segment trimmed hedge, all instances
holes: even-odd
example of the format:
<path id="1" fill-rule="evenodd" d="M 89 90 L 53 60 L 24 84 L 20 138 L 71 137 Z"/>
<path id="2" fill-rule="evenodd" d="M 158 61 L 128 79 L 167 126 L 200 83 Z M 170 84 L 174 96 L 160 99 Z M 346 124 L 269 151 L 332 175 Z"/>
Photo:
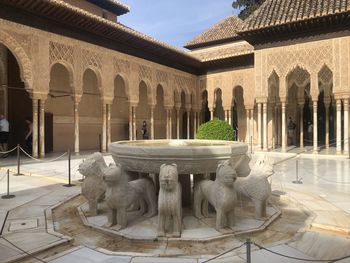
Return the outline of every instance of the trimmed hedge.
<path id="1" fill-rule="evenodd" d="M 218 119 L 214 119 L 201 125 L 198 129 L 196 136 L 196 139 L 218 140 L 220 140 L 233 141 L 235 137 L 235 132 L 233 128 L 226 122 Z"/>

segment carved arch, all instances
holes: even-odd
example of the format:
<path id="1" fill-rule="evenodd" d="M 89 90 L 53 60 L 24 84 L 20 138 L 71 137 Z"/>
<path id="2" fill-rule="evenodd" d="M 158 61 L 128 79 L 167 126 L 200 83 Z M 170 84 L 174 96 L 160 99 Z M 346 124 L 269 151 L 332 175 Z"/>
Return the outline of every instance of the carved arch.
<path id="1" fill-rule="evenodd" d="M 18 42 L 9 34 L 3 30 L 0 30 L 0 43 L 7 47 L 15 57 L 19 66 L 20 70 L 20 76 L 25 85 L 25 87 L 29 93 L 31 93 L 33 88 L 33 68 L 32 63 L 30 59 L 24 50 Z"/>

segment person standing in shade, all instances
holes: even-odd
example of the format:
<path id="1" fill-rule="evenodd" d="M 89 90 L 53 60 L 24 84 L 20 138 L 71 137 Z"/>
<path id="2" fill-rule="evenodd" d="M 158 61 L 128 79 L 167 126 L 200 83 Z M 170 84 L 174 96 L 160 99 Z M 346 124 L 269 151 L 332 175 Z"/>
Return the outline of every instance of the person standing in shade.
<path id="1" fill-rule="evenodd" d="M 293 121 L 291 117 L 289 117 L 288 126 L 288 135 L 289 143 L 290 145 L 294 145 L 294 131 L 296 127 L 296 125 Z"/>
<path id="2" fill-rule="evenodd" d="M 143 121 L 142 130 L 141 128 L 142 138 L 143 140 L 147 140 L 148 138 L 147 129 L 147 125 L 146 121 Z"/>
<path id="3" fill-rule="evenodd" d="M 2 113 L 0 116 L 0 151 L 2 152 L 6 152 L 8 149 L 9 130 L 9 123 L 8 121 Z M 8 156 L 8 154 L 3 154 L 2 158 L 3 157 L 4 158 Z"/>
<path id="4" fill-rule="evenodd" d="M 31 118 L 27 117 L 25 121 L 26 121 L 28 127 L 27 130 L 25 138 L 26 144 L 27 149 L 30 154 L 32 151 L 33 130 L 33 124 Z"/>

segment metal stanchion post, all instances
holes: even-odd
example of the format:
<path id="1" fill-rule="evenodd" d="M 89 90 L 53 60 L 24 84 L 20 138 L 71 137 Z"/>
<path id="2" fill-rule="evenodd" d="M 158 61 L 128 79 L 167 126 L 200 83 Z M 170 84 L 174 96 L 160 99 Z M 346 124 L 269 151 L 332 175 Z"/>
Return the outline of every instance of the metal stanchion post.
<path id="1" fill-rule="evenodd" d="M 17 148 L 17 173 L 13 175 L 18 176 L 25 175 L 21 173 L 20 172 L 20 167 L 21 159 L 20 154 L 21 148 L 20 150 L 20 146 L 18 143 Z"/>
<path id="2" fill-rule="evenodd" d="M 15 197 L 15 195 L 10 195 L 9 190 L 9 178 L 10 172 L 8 168 L 7 173 L 7 195 L 2 196 L 1 198 L 4 199 L 11 199 Z"/>
<path id="3" fill-rule="evenodd" d="M 297 158 L 296 163 L 296 180 L 291 183 L 298 184 L 303 184 L 301 180 L 299 178 L 299 170 L 298 172 L 299 168 L 299 163 Z"/>
<path id="4" fill-rule="evenodd" d="M 251 263 L 251 240 L 248 238 L 246 241 L 246 253 L 247 263 Z"/>
<path id="5" fill-rule="evenodd" d="M 68 184 L 64 185 L 64 187 L 72 187 L 76 185 L 72 184 L 71 183 L 71 153 L 69 148 L 68 150 Z"/>

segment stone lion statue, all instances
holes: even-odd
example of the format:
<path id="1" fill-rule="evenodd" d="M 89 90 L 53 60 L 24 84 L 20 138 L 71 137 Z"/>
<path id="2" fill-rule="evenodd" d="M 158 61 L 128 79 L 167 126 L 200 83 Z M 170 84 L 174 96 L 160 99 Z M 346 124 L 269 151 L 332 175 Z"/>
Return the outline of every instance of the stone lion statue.
<path id="1" fill-rule="evenodd" d="M 106 226 L 110 227 L 114 225 L 119 225 L 119 229 L 127 227 L 127 209 L 133 204 L 139 203 L 140 207 L 139 214 L 148 217 L 154 216 L 157 212 L 155 187 L 153 181 L 149 178 L 143 178 L 128 182 L 128 177 L 120 164 L 116 164 L 105 169 L 103 175 L 103 180 L 107 183 L 106 196 L 106 200 L 109 211 L 108 212 L 108 222 Z M 147 213 L 145 212 L 147 207 Z"/>
<path id="2" fill-rule="evenodd" d="M 173 231 L 171 235 L 173 237 L 180 237 L 181 233 L 182 219 L 182 202 L 181 198 L 182 192 L 181 185 L 178 181 L 178 174 L 177 165 L 175 164 L 167 165 L 169 164 L 163 164 L 160 168 L 159 178 L 159 182 L 160 188 L 158 199 L 158 236 L 161 237 L 166 236 L 166 230 L 167 226 L 172 226 Z"/>
<path id="3" fill-rule="evenodd" d="M 98 203 L 102 201 L 105 197 L 106 185 L 102 178 L 103 170 L 107 168 L 107 166 L 101 153 L 94 153 L 82 162 L 79 166 L 78 171 L 85 177 L 84 181 L 82 185 L 82 195 L 88 200 L 89 208 L 89 213 L 92 217 L 98 214 Z"/>
<path id="4" fill-rule="evenodd" d="M 202 218 L 207 216 L 207 200 L 215 208 L 216 212 L 216 229 L 220 232 L 227 232 L 226 228 L 228 228 L 234 224 L 234 210 L 237 199 L 235 188 L 235 183 L 237 176 L 236 171 L 231 167 L 229 160 L 219 164 L 216 171 L 216 177 L 215 181 L 207 180 L 203 180 L 196 184 L 194 190 L 194 213 L 197 218 Z"/>
<path id="5" fill-rule="evenodd" d="M 266 216 L 266 205 L 267 201 L 271 194 L 271 186 L 268 180 L 269 177 L 274 173 L 273 169 L 273 165 L 266 156 L 257 160 L 252 166 L 250 174 L 246 177 L 238 177 L 235 184 L 235 188 L 238 195 L 242 195 L 249 198 L 253 203 L 255 207 L 255 218 L 261 218 Z"/>

